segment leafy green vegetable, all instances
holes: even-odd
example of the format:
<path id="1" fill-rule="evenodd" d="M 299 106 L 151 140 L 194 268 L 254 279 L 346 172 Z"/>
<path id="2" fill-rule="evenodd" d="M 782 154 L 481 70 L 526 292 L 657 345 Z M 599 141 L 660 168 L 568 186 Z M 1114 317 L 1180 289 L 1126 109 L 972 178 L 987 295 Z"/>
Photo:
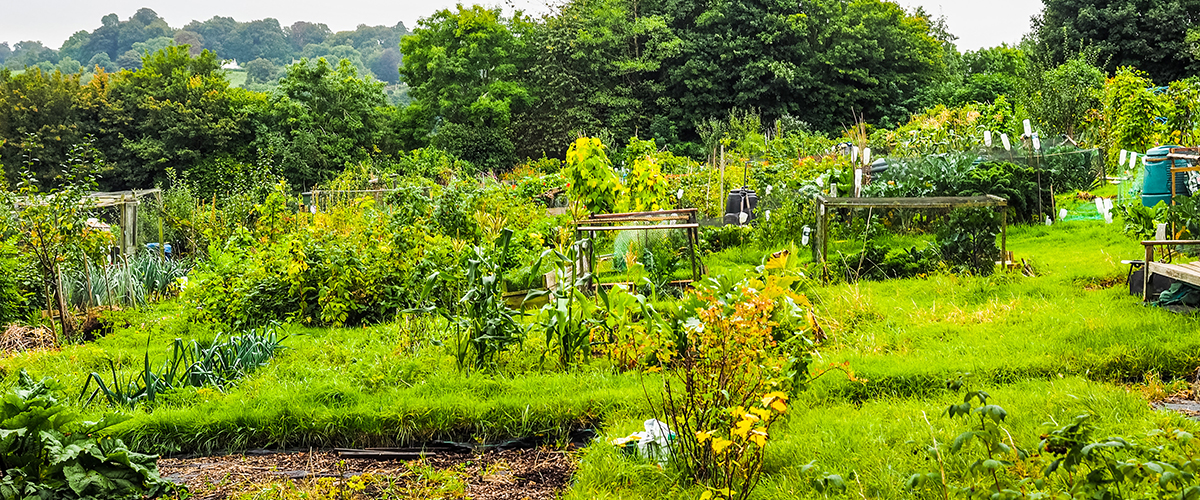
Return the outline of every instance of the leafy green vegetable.
<path id="1" fill-rule="evenodd" d="M 127 418 L 110 416 L 96 422 L 80 421 L 52 396 L 53 382 L 48 379 L 36 382 L 22 370 L 17 386 L 5 394 L 0 402 L 0 468 L 4 471 L 0 481 L 0 499 L 32 498 L 37 499 L 104 499 L 157 497 L 172 490 L 173 484 L 158 475 L 155 456 L 130 451 L 121 440 L 107 436 L 104 431 Z"/>

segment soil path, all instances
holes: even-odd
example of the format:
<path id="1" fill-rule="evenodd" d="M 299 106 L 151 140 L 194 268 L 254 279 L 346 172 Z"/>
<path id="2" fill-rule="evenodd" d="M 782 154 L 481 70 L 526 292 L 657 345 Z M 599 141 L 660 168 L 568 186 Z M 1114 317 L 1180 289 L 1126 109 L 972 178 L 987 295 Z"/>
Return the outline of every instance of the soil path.
<path id="1" fill-rule="evenodd" d="M 475 453 L 443 452 L 420 461 L 357 459 L 343 459 L 331 451 L 256 453 L 179 459 L 171 458 L 159 459 L 158 466 L 162 476 L 186 485 L 197 499 L 212 500 L 254 494 L 268 489 L 292 486 L 312 485 L 323 480 L 328 484 L 367 474 L 416 489 L 437 488 L 450 477 L 465 484 L 465 488 L 445 493 L 448 498 L 462 497 L 481 500 L 548 500 L 556 498 L 567 486 L 576 468 L 576 460 L 573 452 L 542 449 L 517 449 Z M 431 483 L 426 472 L 431 469 L 447 473 Z M 361 496 L 371 498 L 371 491 L 364 491 Z"/>

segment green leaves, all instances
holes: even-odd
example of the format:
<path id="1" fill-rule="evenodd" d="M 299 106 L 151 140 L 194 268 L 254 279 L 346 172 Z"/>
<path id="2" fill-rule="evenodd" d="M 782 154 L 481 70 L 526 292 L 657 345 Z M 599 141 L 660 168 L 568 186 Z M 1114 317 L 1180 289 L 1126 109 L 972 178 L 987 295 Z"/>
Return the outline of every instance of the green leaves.
<path id="1" fill-rule="evenodd" d="M 175 339 L 171 356 L 157 373 L 150 368 L 148 349 L 144 358 L 143 369 L 136 376 L 120 377 L 113 361 L 109 359 L 111 378 L 108 384 L 102 376 L 94 372 L 89 375 L 80 394 L 81 400 L 94 381 L 96 386 L 84 405 L 90 404 L 101 393 L 110 405 L 131 408 L 142 402 L 154 403 L 157 395 L 173 389 L 211 385 L 223 390 L 248 373 L 267 364 L 268 360 L 282 347 L 280 343 L 288 337 L 279 338 L 272 327 L 262 331 L 252 330 L 241 335 L 231 337 L 227 342 L 219 342 L 219 335 L 209 347 L 200 347 L 194 339 L 189 346 L 185 346 L 181 339 Z M 106 417 L 97 423 L 85 422 L 91 433 L 119 422 L 118 417 Z"/>
<path id="2" fill-rule="evenodd" d="M 155 463 L 157 457 L 129 451 L 121 440 L 104 436 L 102 432 L 121 418 L 105 418 L 98 422 L 82 422 L 64 412 L 65 408 L 51 394 L 51 381 L 35 382 L 22 370 L 17 386 L 4 394 L 0 408 L 0 485 L 0 498 L 43 498 L 86 499 L 140 497 L 157 497 L 173 488 L 171 483 L 159 477 Z"/>

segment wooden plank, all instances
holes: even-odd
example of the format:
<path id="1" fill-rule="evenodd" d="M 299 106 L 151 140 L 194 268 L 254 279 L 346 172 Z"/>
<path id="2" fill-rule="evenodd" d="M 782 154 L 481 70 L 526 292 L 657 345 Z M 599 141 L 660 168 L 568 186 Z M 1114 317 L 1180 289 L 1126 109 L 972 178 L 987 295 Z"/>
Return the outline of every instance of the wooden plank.
<path id="1" fill-rule="evenodd" d="M 823 196 L 818 197 L 822 203 L 831 208 L 950 208 L 1007 206 L 1007 200 L 991 195 L 985 196 L 959 197 L 898 198 L 827 198 Z"/>
<path id="2" fill-rule="evenodd" d="M 685 209 L 669 210 L 635 212 L 600 214 L 594 214 L 589 216 L 589 219 L 603 219 L 617 217 L 644 216 L 657 215 L 670 215 L 684 213 L 695 212 L 699 209 L 693 208 L 683 208 Z"/>
<path id="3" fill-rule="evenodd" d="M 1200 285 L 1200 272 L 1174 264 L 1168 264 L 1156 262 L 1150 262 L 1146 264 L 1147 274 L 1158 274 L 1180 281 L 1195 285 Z"/>
<path id="4" fill-rule="evenodd" d="M 605 224 L 627 222 L 653 222 L 679 220 L 689 220 L 692 218 L 684 214 L 680 216 L 627 217 L 616 218 L 594 219 L 589 219 L 574 221 L 578 224 Z"/>
<path id="5" fill-rule="evenodd" d="M 1144 240 L 1140 242 L 1144 246 L 1153 246 L 1176 245 L 1200 245 L 1200 240 Z"/>
<path id="6" fill-rule="evenodd" d="M 579 226 L 575 229 L 579 231 L 595 232 L 602 231 L 644 230 L 675 229 L 680 229 L 699 228 L 698 224 L 693 223 L 691 224 L 672 224 L 636 226 Z"/>
<path id="7" fill-rule="evenodd" d="M 620 285 L 632 287 L 636 284 L 633 282 L 603 282 L 598 285 L 610 288 Z M 692 279 L 685 279 L 681 280 L 674 280 L 667 283 L 670 286 L 685 286 L 690 285 L 696 281 Z"/>

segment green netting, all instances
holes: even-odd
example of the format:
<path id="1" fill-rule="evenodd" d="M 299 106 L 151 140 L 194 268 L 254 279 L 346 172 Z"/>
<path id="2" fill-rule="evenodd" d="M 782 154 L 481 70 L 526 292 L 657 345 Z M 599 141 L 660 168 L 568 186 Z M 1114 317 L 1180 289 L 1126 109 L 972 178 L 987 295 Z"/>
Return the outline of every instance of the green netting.
<path id="1" fill-rule="evenodd" d="M 1066 217 L 1062 218 L 1063 221 L 1081 221 L 1104 220 L 1104 216 L 1098 211 L 1093 203 L 1082 203 L 1072 208 L 1068 209 L 1068 213 Z"/>

